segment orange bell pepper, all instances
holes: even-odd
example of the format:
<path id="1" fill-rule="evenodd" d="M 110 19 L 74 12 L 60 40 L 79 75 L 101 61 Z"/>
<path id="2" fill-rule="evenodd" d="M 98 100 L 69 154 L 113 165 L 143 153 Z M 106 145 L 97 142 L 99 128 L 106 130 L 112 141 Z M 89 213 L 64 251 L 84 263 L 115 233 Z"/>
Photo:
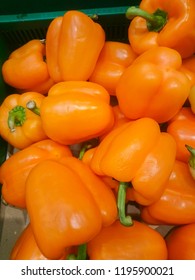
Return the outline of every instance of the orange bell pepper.
<path id="1" fill-rule="evenodd" d="M 115 95 L 116 93 L 115 91 L 117 83 L 124 70 L 127 66 L 128 67 L 137 56 L 134 52 L 129 44 L 121 42 L 113 41 L 106 41 L 103 48 L 102 49 L 98 59 L 94 70 L 92 74 L 89 78 L 90 81 L 95 82 L 105 87 L 107 90 L 111 95 Z"/>
<path id="2" fill-rule="evenodd" d="M 193 224 L 189 224 L 176 227 L 170 230 L 165 238 L 166 243 L 168 252 L 168 260 L 195 260 L 195 223 L 191 223 Z"/>
<path id="3" fill-rule="evenodd" d="M 72 156 L 72 154 L 69 147 L 59 144 L 49 139 L 47 139 L 35 143 L 22 150 L 19 151 L 10 156 L 1 166 L 0 171 L 0 181 L 2 185 L 2 196 L 4 200 L 9 204 L 13 205 L 13 206 L 22 208 L 26 208 L 25 192 L 26 188 L 25 183 L 29 173 L 32 168 L 41 161 L 48 159 L 55 159 L 57 160 L 65 156 Z"/>
<path id="4" fill-rule="evenodd" d="M 88 16 L 80 11 L 72 10 L 66 12 L 64 15 L 56 18 L 50 23 L 46 35 L 46 58 L 50 75 L 52 79 L 56 82 L 71 80 L 88 80 L 93 71 L 101 50 L 105 42 L 105 33 L 101 25 L 95 22 Z"/>
<path id="5" fill-rule="evenodd" d="M 187 58 L 182 60 L 182 65 L 180 69 L 180 70 L 186 74 L 189 79 L 191 83 L 191 87 L 195 85 L 195 56 L 193 55 Z"/>
<path id="6" fill-rule="evenodd" d="M 2 73 L 4 81 L 9 85 L 17 89 L 28 91 L 37 91 L 41 93 L 46 93 L 50 86 L 53 85 L 53 81 L 49 75 L 47 64 L 45 61 L 45 44 L 39 40 L 33 39 L 28 42 L 12 52 L 6 61 L 2 64 Z"/>
<path id="7" fill-rule="evenodd" d="M 110 132 L 100 143 L 95 150 L 91 161 L 90 166 L 95 173 L 101 176 L 109 176 L 121 182 L 119 187 L 118 198 L 119 216 L 121 217 L 122 223 L 126 224 L 126 218 L 123 214 L 125 198 L 125 193 L 128 188 L 130 182 L 133 187 L 136 195 L 136 201 L 141 204 L 150 204 L 157 200 L 163 192 L 170 174 L 172 170 L 175 159 L 176 149 L 176 145 L 172 136 L 165 132 L 161 132 L 158 124 L 155 120 L 148 118 L 141 118 L 141 119 L 124 124 Z M 127 225 L 129 222 L 127 217 L 127 219 Z"/>
<path id="8" fill-rule="evenodd" d="M 141 213 L 142 219 L 146 222 L 148 222 L 147 219 L 148 214 L 153 218 L 164 224 L 179 225 L 191 223 L 195 223 L 195 182 L 190 173 L 187 163 L 176 160 L 171 174 L 164 191 L 159 200 L 148 206 L 142 207 Z M 145 211 L 147 212 L 145 216 Z"/>
<path id="9" fill-rule="evenodd" d="M 32 230 L 32 229 L 30 222 L 23 230 L 16 241 L 10 253 L 10 260 L 50 260 L 44 256 L 37 245 L 37 243 L 34 237 Z M 62 258 L 60 259 L 64 260 L 71 254 L 75 253 L 76 249 L 77 248 L 70 247 L 66 248 L 65 252 Z"/>
<path id="10" fill-rule="evenodd" d="M 165 241 L 163 237 L 156 231 L 147 225 L 138 221 L 134 220 L 133 226 L 129 227 L 125 227 L 121 225 L 119 221 L 115 221 L 111 226 L 103 228 L 92 240 L 88 242 L 87 247 L 87 251 L 90 260 L 167 260 L 167 250 Z"/>
<path id="11" fill-rule="evenodd" d="M 26 182 L 26 194 L 27 208 L 35 238 L 40 249 L 47 258 L 54 259 L 58 259 L 63 256 L 65 248 L 72 246 L 82 245 L 92 239 L 100 231 L 103 226 L 112 224 L 117 219 L 117 211 L 115 199 L 111 190 L 92 172 L 90 168 L 77 158 L 73 157 L 67 157 L 60 161 L 46 160 L 36 165 L 31 171 Z"/>
<path id="12" fill-rule="evenodd" d="M 176 154 L 176 158 L 181 161 L 188 162 L 190 157 L 190 154 L 186 147 L 186 145 L 193 147 L 195 147 L 195 141 L 194 137 L 195 133 L 195 116 L 192 112 L 190 107 L 182 107 L 178 113 L 168 122 L 167 129 L 166 129 L 168 133 L 172 135 L 176 142 L 177 147 Z"/>
<path id="13" fill-rule="evenodd" d="M 50 91 L 41 104 L 40 109 L 40 114 L 44 130 L 47 136 L 57 142 L 67 145 L 71 145 L 85 141 L 102 135 L 114 125 L 114 115 L 108 98 L 109 94 L 106 95 L 105 89 L 99 85 L 93 83 L 89 83 L 85 81 L 76 82 L 66 81 L 68 89 L 62 90 L 61 83 L 55 85 L 55 90 L 50 89 Z"/>
<path id="14" fill-rule="evenodd" d="M 184 73 L 179 70 L 182 64 L 182 59 L 178 52 L 172 49 L 164 47 L 157 47 L 149 50 L 137 57 L 129 67 L 123 73 L 117 85 L 116 94 L 119 104 L 121 110 L 125 116 L 131 119 L 136 119 L 142 117 L 150 117 L 161 123 L 166 122 L 174 116 L 181 108 L 187 99 L 191 88 L 191 82 Z"/>
<path id="15" fill-rule="evenodd" d="M 44 131 L 42 126 L 42 122 L 41 117 L 37 115 L 26 109 L 26 103 L 32 99 L 36 102 L 38 108 L 45 97 L 45 96 L 39 93 L 35 92 L 26 92 L 21 94 L 12 94 L 7 96 L 3 101 L 0 108 L 0 124 L 1 130 L 0 128 L 1 137 L 14 147 L 20 149 L 26 148 L 28 146 L 38 141 L 44 140 L 44 139 L 48 138 Z"/>
<path id="16" fill-rule="evenodd" d="M 128 37 L 133 49 L 136 53 L 140 54 L 151 48 L 158 46 L 163 46 L 175 49 L 180 53 L 183 58 L 191 56 L 195 51 L 195 36 L 194 32 L 195 25 L 194 16 L 195 4 L 194 0 L 175 0 L 171 1 L 171 5 L 169 0 L 142 0 L 139 5 L 139 7 L 129 7 L 126 13 L 127 18 L 131 19 L 128 31 Z"/>

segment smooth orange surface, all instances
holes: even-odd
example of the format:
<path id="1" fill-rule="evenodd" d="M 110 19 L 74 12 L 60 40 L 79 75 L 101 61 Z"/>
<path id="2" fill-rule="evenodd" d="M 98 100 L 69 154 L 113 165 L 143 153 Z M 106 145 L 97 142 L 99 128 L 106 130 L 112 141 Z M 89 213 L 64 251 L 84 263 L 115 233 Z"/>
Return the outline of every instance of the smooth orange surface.
<path id="1" fill-rule="evenodd" d="M 134 51 L 138 54 L 140 54 L 147 50 L 156 46 L 164 46 L 172 48 L 178 51 L 181 55 L 184 58 L 191 56 L 195 51 L 195 36 L 194 32 L 195 24 L 194 18 L 195 2 L 192 0 L 174 0 L 170 2 L 169 0 L 142 0 L 140 3 L 140 8 L 150 13 L 155 12 L 158 8 L 168 13 L 168 18 L 167 22 L 163 28 L 158 32 L 148 31 L 146 23 L 146 20 L 139 17 L 135 17 L 130 23 L 128 31 L 129 40 L 131 44 Z"/>
<path id="2" fill-rule="evenodd" d="M 95 200 L 93 195 L 84 182 L 77 173 L 67 166 L 62 163 L 56 162 L 52 160 L 46 160 L 37 164 L 31 171 L 26 182 L 26 197 L 27 209 L 36 241 L 40 249 L 47 258 L 54 259 L 60 259 L 63 255 L 65 248 L 82 244 L 87 242 L 97 235 L 97 233 L 102 229 L 102 217 L 100 209 Z"/>
<path id="3" fill-rule="evenodd" d="M 181 108 L 187 99 L 190 92 L 191 83 L 187 76 L 178 69 L 181 67 L 182 61 L 178 52 L 172 49 L 164 47 L 157 47 L 147 51 L 136 58 L 130 66 L 126 68 L 119 81 L 116 88 L 116 94 L 119 106 L 124 115 L 130 119 L 137 119 L 143 117 L 150 117 L 154 119 L 159 123 L 168 122 Z"/>
<path id="4" fill-rule="evenodd" d="M 43 140 L 35 143 L 24 149 L 14 154 L 10 157 L 1 165 L 0 174 L 0 181 L 2 185 L 2 195 L 4 200 L 8 203 L 14 206 L 22 208 L 26 208 L 26 202 L 25 198 L 26 186 L 25 187 L 26 180 L 31 170 L 37 163 L 46 159 L 51 158 L 58 161 L 62 157 L 67 156 L 71 156 L 72 154 L 69 147 L 59 144 L 49 139 Z"/>
<path id="5" fill-rule="evenodd" d="M 195 223 L 195 182 L 193 178 L 190 173 L 187 163 L 182 162 L 176 160 L 171 174 L 169 180 L 166 185 L 164 192 L 158 201 L 142 209 L 143 213 L 145 208 L 151 217 L 157 220 L 159 220 L 166 224 L 180 225 L 182 224 Z M 144 213 L 143 218 L 144 220 Z"/>
<path id="6" fill-rule="evenodd" d="M 147 225 L 134 220 L 132 226 L 126 227 L 122 225 L 117 221 L 110 226 L 102 229 L 100 233 L 88 243 L 87 247 L 88 251 L 89 259 L 94 260 L 167 260 L 167 251 L 166 244 L 163 237 L 156 231 Z"/>

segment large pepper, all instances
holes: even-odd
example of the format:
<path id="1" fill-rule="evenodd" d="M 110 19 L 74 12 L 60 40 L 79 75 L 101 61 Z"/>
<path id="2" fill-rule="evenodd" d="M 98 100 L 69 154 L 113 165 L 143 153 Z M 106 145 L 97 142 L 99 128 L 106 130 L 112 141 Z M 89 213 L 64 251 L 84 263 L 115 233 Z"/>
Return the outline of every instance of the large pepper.
<path id="1" fill-rule="evenodd" d="M 25 183 L 29 173 L 32 168 L 39 162 L 49 158 L 55 159 L 57 160 L 65 156 L 71 156 L 72 154 L 69 147 L 59 144 L 49 139 L 47 139 L 35 143 L 24 149 L 17 152 L 12 155 L 1 165 L 0 172 L 0 181 L 2 185 L 2 196 L 5 202 L 12 205 L 16 207 L 24 208 L 26 207 L 25 192 L 26 188 Z"/>
<path id="2" fill-rule="evenodd" d="M 190 223 L 192 224 L 188 224 L 172 228 L 168 233 L 165 238 L 166 243 L 168 252 L 168 259 L 171 260 L 195 260 L 195 223 Z"/>
<path id="3" fill-rule="evenodd" d="M 87 15 L 80 11 L 72 10 L 73 11 L 68 11 L 62 16 L 55 18 L 49 25 L 46 35 L 46 57 L 50 75 L 55 82 L 71 80 L 88 80 L 93 71 L 94 68 L 101 50 L 105 42 L 105 33 L 101 25 L 95 22 Z"/>
<path id="4" fill-rule="evenodd" d="M 63 256 L 66 247 L 80 245 L 89 241 L 100 231 L 103 226 L 107 226 L 113 223 L 117 217 L 117 211 L 115 197 L 110 189 L 99 177 L 94 174 L 88 166 L 78 159 L 74 157 L 67 157 L 59 161 L 46 160 L 36 165 L 31 171 L 26 182 L 26 194 L 27 208 L 35 238 L 40 249 L 47 258 L 58 259 Z"/>
<path id="5" fill-rule="evenodd" d="M 132 47 L 136 53 L 140 54 L 144 52 L 150 48 L 157 46 L 164 46 L 172 48 L 178 51 L 184 59 L 185 58 L 191 56 L 195 51 L 195 36 L 194 32 L 195 24 L 194 16 L 195 4 L 194 0 L 172 0 L 170 5 L 170 0 L 142 0 L 140 3 L 139 8 L 135 7 L 131 7 L 127 10 L 126 14 L 129 19 L 132 19 L 129 26 L 128 33 L 129 40 Z"/>
<path id="6" fill-rule="evenodd" d="M 134 190 L 136 197 L 136 201 L 141 204 L 150 204 L 158 199 L 163 192 L 170 174 L 172 170 L 175 159 L 176 149 L 176 145 L 172 136 L 165 132 L 161 132 L 158 124 L 155 120 L 148 118 L 141 118 L 141 119 L 124 124 L 110 132 L 101 142 L 96 148 L 91 160 L 90 166 L 97 175 L 104 176 L 109 176 L 121 182 L 119 187 L 118 196 L 119 215 L 123 223 L 129 225 L 129 217 L 124 217 L 123 206 L 122 206 L 125 199 L 125 194 L 130 182 Z"/>
<path id="7" fill-rule="evenodd" d="M 4 99 L 1 105 L 0 110 L 0 131 L 2 138 L 6 140 L 10 144 L 16 148 L 21 149 L 25 148 L 30 145 L 38 141 L 48 138 L 43 129 L 42 125 L 42 121 L 40 117 L 32 112 L 26 108 L 26 103 L 33 99 L 36 103 L 38 108 L 45 97 L 45 96 L 39 93 L 35 92 L 27 92 L 20 94 L 17 93 L 9 95 Z"/>
<path id="8" fill-rule="evenodd" d="M 162 222 L 164 224 L 178 225 L 191 223 L 195 223 L 195 182 L 193 178 L 190 173 L 187 163 L 176 160 L 172 171 L 169 179 L 167 183 L 164 191 L 160 198 L 154 203 L 148 206 L 144 207 L 141 211 L 141 215 L 144 221 L 147 222 L 147 217 L 149 217 L 149 222 L 151 222 L 150 217 L 154 218 L 154 219 L 158 220 L 158 223 Z"/>
<path id="9" fill-rule="evenodd" d="M 195 141 L 194 137 L 195 133 L 195 116 L 192 112 L 190 107 L 182 107 L 180 111 L 168 122 L 167 129 L 166 129 L 168 133 L 172 135 L 176 142 L 177 147 L 176 158 L 181 161 L 188 162 L 190 157 L 190 153 L 186 147 L 186 145 L 193 147 L 195 147 Z"/>
<path id="10" fill-rule="evenodd" d="M 87 244 L 87 250 L 90 260 L 167 260 L 167 250 L 165 241 L 163 237 L 156 231 L 147 225 L 138 221 L 134 220 L 133 226 L 129 227 L 125 227 L 118 221 L 114 222 L 111 226 L 104 228 Z"/>
<path id="11" fill-rule="evenodd" d="M 55 141 L 66 145 L 70 145 L 82 142 L 102 135 L 114 125 L 114 115 L 109 100 L 109 95 L 103 87 L 94 83 L 83 81 L 66 81 L 68 82 L 58 83 L 54 85 L 55 91 L 51 88 L 48 94 L 44 99 L 40 107 L 40 115 L 42 120 L 43 128 L 47 136 Z"/>
<path id="12" fill-rule="evenodd" d="M 126 117 L 132 119 L 136 119 L 142 117 L 151 117 L 160 123 L 165 122 L 172 118 L 181 108 L 187 99 L 191 88 L 191 82 L 184 73 L 179 70 L 182 64 L 182 59 L 178 52 L 172 49 L 164 47 L 157 47 L 149 50 L 137 57 L 129 67 L 123 73 L 116 87 L 116 95 L 119 103 L 119 107 Z"/>
<path id="13" fill-rule="evenodd" d="M 48 89 L 53 85 L 54 81 L 50 78 L 46 61 L 45 60 L 45 44 L 39 40 L 33 39 L 28 42 L 12 52 L 6 61 L 2 64 L 2 73 L 4 81 L 9 85 L 17 89 L 28 91 L 37 91 L 41 93 L 47 93 Z"/>
<path id="14" fill-rule="evenodd" d="M 130 44 L 120 42 L 112 41 L 106 41 L 97 61 L 95 68 L 92 74 L 89 79 L 90 81 L 95 82 L 105 87 L 107 90 L 111 95 L 115 95 L 116 93 L 115 91 L 117 83 L 124 70 L 128 67 L 137 56 L 132 49 L 130 45 Z"/>

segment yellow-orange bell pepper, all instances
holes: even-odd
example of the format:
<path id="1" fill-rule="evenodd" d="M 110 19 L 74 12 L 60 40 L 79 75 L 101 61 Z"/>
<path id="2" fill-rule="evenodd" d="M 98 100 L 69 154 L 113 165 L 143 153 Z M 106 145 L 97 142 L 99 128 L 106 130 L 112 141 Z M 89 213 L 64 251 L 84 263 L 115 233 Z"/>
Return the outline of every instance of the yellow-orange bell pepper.
<path id="1" fill-rule="evenodd" d="M 44 99 L 40 107 L 40 114 L 44 130 L 47 136 L 57 142 L 67 145 L 71 145 L 85 141 L 102 135 L 114 125 L 114 115 L 109 100 L 110 100 L 108 92 L 101 86 L 97 84 L 85 81 L 66 81 L 68 82 L 58 83 L 54 85 L 54 89 L 51 88 L 48 94 Z M 36 104 L 34 104 L 34 108 L 36 109 Z"/>
<path id="2" fill-rule="evenodd" d="M 48 138 L 43 129 L 42 125 L 42 121 L 40 117 L 32 112 L 26 108 L 26 103 L 33 99 L 36 103 L 38 108 L 45 97 L 45 96 L 40 93 L 34 92 L 26 92 L 21 94 L 17 93 L 8 95 L 3 101 L 0 108 L 0 129 L 1 137 L 14 147 L 19 149 L 23 149 L 30 145 L 34 143 Z"/>
<path id="3" fill-rule="evenodd" d="M 139 5 L 139 8 L 135 7 L 131 7 L 127 10 L 126 14 L 129 19 L 132 19 L 129 26 L 128 33 L 129 40 L 132 47 L 136 53 L 140 54 L 144 52 L 150 48 L 157 46 L 163 46 L 172 48 L 178 51 L 184 59 L 185 58 L 191 56 L 195 51 L 195 36 L 194 31 L 195 25 L 194 16 L 195 4 L 194 0 L 171 0 L 171 4 L 169 0 L 142 0 Z"/>
<path id="4" fill-rule="evenodd" d="M 69 147 L 59 144 L 49 139 L 39 141 L 31 145 L 24 149 L 17 152 L 12 155 L 1 165 L 0 172 L 0 181 L 2 185 L 2 196 L 5 202 L 16 207 L 26 208 L 25 192 L 26 188 L 25 185 L 27 177 L 31 169 L 39 162 L 49 158 L 55 159 L 57 160 L 65 156 L 71 156 L 72 154 Z"/>
<path id="5" fill-rule="evenodd" d="M 90 161 L 90 166 L 95 173 L 101 176 L 109 176 L 121 182 L 119 187 L 118 196 L 120 201 L 118 201 L 120 207 L 123 203 L 125 199 L 125 195 L 130 182 L 133 188 L 134 189 L 135 199 L 138 203 L 145 205 L 151 204 L 155 201 L 159 199 L 163 192 L 170 174 L 172 170 L 175 159 L 176 151 L 176 144 L 172 136 L 165 132 L 161 132 L 158 123 L 154 120 L 150 118 L 141 118 L 138 120 L 124 124 L 110 132 L 100 143 L 96 148 Z"/>
<path id="6" fill-rule="evenodd" d="M 130 45 L 126 43 L 114 41 L 106 41 L 102 49 L 97 61 L 96 65 L 92 74 L 89 78 L 90 81 L 95 82 L 105 87 L 109 93 L 109 94 L 114 95 L 116 94 L 115 90 L 118 81 L 125 68 L 128 67 L 137 56 Z"/>
<path id="7" fill-rule="evenodd" d="M 130 66 L 126 68 L 119 81 L 116 88 L 116 95 L 119 103 L 119 107 L 126 117 L 133 119 L 137 119 L 141 117 L 150 117 L 161 123 L 166 122 L 174 116 L 181 108 L 187 99 L 191 88 L 191 83 L 186 74 L 180 71 L 180 68 L 182 64 L 182 60 L 180 54 L 176 51 L 170 48 L 164 47 L 154 47 L 137 57 Z"/>
<path id="8" fill-rule="evenodd" d="M 39 163 L 31 170 L 26 182 L 26 197 L 27 209 L 30 219 L 33 232 L 38 245 L 41 251 L 47 258 L 54 259 L 58 259 L 62 257 L 67 247 L 80 245 L 87 242 L 97 235 L 103 226 L 111 224 L 117 219 L 117 210 L 115 198 L 112 192 L 91 170 L 88 166 L 78 159 L 74 157 L 66 157 L 60 161 L 46 160 Z"/>
<path id="9" fill-rule="evenodd" d="M 29 41 L 11 53 L 7 60 L 3 63 L 2 68 L 2 73 L 4 81 L 9 85 L 15 88 L 20 90 L 31 91 L 37 91 L 41 93 L 47 93 L 48 90 L 54 83 L 49 74 L 47 64 L 45 60 L 45 44 L 38 40 L 34 39 Z"/>
<path id="10" fill-rule="evenodd" d="M 46 35 L 46 58 L 50 75 L 55 82 L 71 80 L 88 80 L 93 71 L 94 68 L 101 50 L 105 42 L 105 33 L 101 25 L 95 22 L 86 14 L 80 11 L 71 10 L 68 11 L 62 16 L 55 18 L 49 25 Z"/>

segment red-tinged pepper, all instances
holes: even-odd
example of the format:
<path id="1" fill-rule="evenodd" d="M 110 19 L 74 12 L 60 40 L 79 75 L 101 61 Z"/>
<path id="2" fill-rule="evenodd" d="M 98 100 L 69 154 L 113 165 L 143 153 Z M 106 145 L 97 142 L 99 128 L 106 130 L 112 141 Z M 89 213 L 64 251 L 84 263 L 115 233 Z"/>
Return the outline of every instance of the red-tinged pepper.
<path id="1" fill-rule="evenodd" d="M 164 191 L 160 198 L 154 203 L 148 206 L 142 207 L 141 213 L 142 219 L 146 222 L 148 222 L 147 217 L 149 216 L 159 221 L 162 221 L 163 224 L 174 225 L 179 225 L 191 223 L 195 223 L 195 182 L 189 170 L 187 163 L 176 160 L 172 171 L 169 179 L 167 183 Z M 145 216 L 145 211 L 147 212 Z"/>
<path id="2" fill-rule="evenodd" d="M 58 259 L 62 257 L 67 247 L 74 246 L 78 246 L 86 243 L 96 236 L 104 225 L 112 224 L 117 219 L 117 209 L 113 193 L 111 191 L 84 163 L 75 157 L 69 158 L 62 158 L 62 161 L 45 160 L 35 166 L 31 171 L 26 182 L 26 197 L 27 209 L 31 223 L 32 228 L 38 245 L 43 254 L 48 258 L 53 259 Z M 83 177 L 83 174 L 88 175 Z"/>
<path id="3" fill-rule="evenodd" d="M 171 0 L 171 5 L 169 0 L 142 0 L 139 5 L 139 7 L 129 7 L 126 13 L 127 18 L 132 19 L 129 26 L 128 33 L 129 41 L 133 49 L 136 53 L 140 54 L 144 52 L 150 48 L 157 46 L 163 46 L 175 49 L 180 53 L 183 58 L 191 56 L 195 51 L 195 36 L 194 32 L 195 24 L 194 16 L 195 4 L 194 0 Z"/>
<path id="4" fill-rule="evenodd" d="M 33 99 L 36 103 L 38 108 L 45 97 L 45 96 L 39 93 L 35 92 L 27 92 L 19 94 L 17 93 L 8 95 L 3 101 L 0 108 L 0 129 L 1 137 L 5 140 L 11 145 L 19 149 L 23 149 L 34 143 L 48 138 L 43 129 L 41 117 L 26 109 L 26 103 Z"/>
<path id="5" fill-rule="evenodd" d="M 26 185 L 25 187 L 26 180 L 31 169 L 38 163 L 44 160 L 50 158 L 48 159 L 58 160 L 62 157 L 68 156 L 72 156 L 72 154 L 69 147 L 57 143 L 49 139 L 47 139 L 35 143 L 24 149 L 17 152 L 12 155 L 1 165 L 0 172 L 0 181 L 2 185 L 2 194 L 3 200 L 7 203 L 16 207 L 22 208 L 26 208 L 26 202 L 25 197 Z"/>
<path id="6" fill-rule="evenodd" d="M 109 93 L 109 94 L 114 95 L 117 93 L 115 91 L 117 83 L 120 77 L 124 71 L 126 67 L 128 67 L 137 56 L 130 45 L 126 43 L 114 41 L 106 41 L 103 47 L 99 56 L 94 70 L 92 74 L 89 79 L 90 81 L 95 82 L 105 87 Z"/>
<path id="7" fill-rule="evenodd" d="M 126 68 L 117 85 L 116 94 L 119 106 L 124 115 L 130 119 L 137 119 L 143 117 L 150 117 L 161 123 L 166 122 L 172 118 L 182 107 L 187 99 L 191 88 L 191 83 L 186 74 L 179 70 L 182 64 L 182 59 L 178 52 L 170 48 L 164 47 L 155 47 L 145 52 L 136 58 L 130 66 Z"/>
<path id="8" fill-rule="evenodd" d="M 156 231 L 147 225 L 138 221 L 134 220 L 132 227 L 124 227 L 118 220 L 110 226 L 102 229 L 92 240 L 88 242 L 87 247 L 87 251 L 90 260 L 167 260 L 167 250 L 165 241 L 163 237 Z"/>
<path id="9" fill-rule="evenodd" d="M 102 48 L 103 48 L 105 41 L 105 33 L 101 25 L 95 22 L 87 15 L 80 11 L 72 10 L 66 12 L 64 15 L 56 18 L 50 23 L 46 35 L 46 57 L 50 75 L 55 82 L 74 80 L 83 80 L 87 81 L 91 75 L 93 71 Z"/>
<path id="10" fill-rule="evenodd" d="M 39 40 L 33 39 L 28 42 L 12 52 L 6 61 L 2 64 L 2 73 L 4 81 L 9 85 L 17 89 L 25 91 L 37 91 L 46 94 L 50 86 L 54 83 L 49 74 L 47 64 L 45 60 L 45 44 Z"/>

